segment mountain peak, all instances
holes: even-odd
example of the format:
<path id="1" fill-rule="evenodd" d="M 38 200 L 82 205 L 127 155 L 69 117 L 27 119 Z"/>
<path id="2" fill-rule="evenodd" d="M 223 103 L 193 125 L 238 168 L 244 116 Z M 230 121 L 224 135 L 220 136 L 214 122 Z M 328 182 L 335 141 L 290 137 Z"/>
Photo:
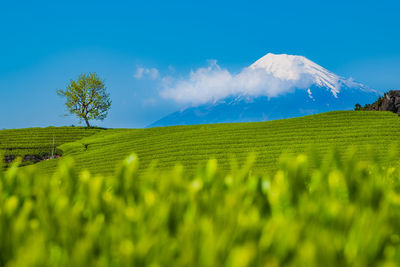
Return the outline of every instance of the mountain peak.
<path id="1" fill-rule="evenodd" d="M 364 104 L 372 102 L 379 96 L 378 92 L 352 80 L 343 78 L 329 71 L 315 63 L 305 57 L 285 54 L 278 55 L 269 53 L 236 75 L 231 75 L 228 71 L 217 68 L 217 73 L 211 69 L 202 69 L 197 73 L 192 73 L 190 81 L 180 84 L 182 91 L 177 91 L 174 95 L 196 92 L 196 98 L 203 97 L 202 92 L 211 100 L 196 106 L 192 106 L 173 113 L 153 123 L 151 127 L 159 126 L 182 125 L 209 123 L 244 122 L 280 119 L 295 117 L 335 110 L 351 110 L 356 103 Z"/>
<path id="2" fill-rule="evenodd" d="M 271 75 L 283 81 L 298 82 L 310 82 L 320 87 L 328 87 L 336 98 L 340 90 L 342 78 L 327 70 L 303 56 L 269 53 L 264 56 L 248 67 L 249 69 L 256 70 L 264 70 L 269 75 Z"/>

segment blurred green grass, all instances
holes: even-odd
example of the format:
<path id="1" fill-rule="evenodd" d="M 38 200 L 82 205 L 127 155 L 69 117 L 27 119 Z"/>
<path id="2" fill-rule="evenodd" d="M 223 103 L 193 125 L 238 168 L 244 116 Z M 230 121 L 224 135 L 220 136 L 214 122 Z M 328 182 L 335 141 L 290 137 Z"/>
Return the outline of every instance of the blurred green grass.
<path id="1" fill-rule="evenodd" d="M 400 260 L 400 170 L 397 166 L 398 158 L 397 148 L 393 147 L 388 153 L 391 164 L 384 162 L 373 153 L 360 158 L 355 149 L 347 149 L 345 153 L 330 149 L 322 158 L 313 154 L 281 155 L 276 172 L 260 174 L 253 171 L 257 158 L 251 153 L 240 166 L 235 165 L 228 173 L 220 168 L 217 160 L 212 159 L 191 175 L 186 175 L 183 166 L 178 164 L 169 171 L 155 167 L 140 172 L 139 159 L 134 153 L 118 164 L 117 172 L 110 176 L 93 175 L 86 170 L 77 172 L 72 161 L 68 159 L 61 162 L 51 179 L 44 178 L 34 167 L 28 168 L 18 168 L 18 161 L 5 172 L 0 172 L 0 266 L 285 266 L 396 266 Z"/>

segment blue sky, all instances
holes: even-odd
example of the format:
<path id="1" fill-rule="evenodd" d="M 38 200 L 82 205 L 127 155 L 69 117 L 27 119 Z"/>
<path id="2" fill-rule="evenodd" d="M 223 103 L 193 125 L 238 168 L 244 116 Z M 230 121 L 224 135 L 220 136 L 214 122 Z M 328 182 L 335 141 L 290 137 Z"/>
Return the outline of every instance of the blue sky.
<path id="1" fill-rule="evenodd" d="M 242 69 L 269 52 L 302 55 L 340 75 L 354 79 L 378 90 L 400 89 L 400 2 L 394 0 L 330 1 L 156 1 L 1 1 L 0 9 L 0 128 L 11 128 L 77 124 L 76 118 L 64 116 L 63 99 L 57 96 L 56 89 L 64 88 L 70 79 L 74 79 L 82 72 L 95 72 L 104 78 L 113 101 L 112 109 L 107 120 L 94 124 L 107 127 L 143 127 L 165 115 L 182 107 L 178 104 L 160 97 L 160 83 L 150 75 L 144 75 L 138 80 L 138 68 L 157 69 L 158 77 L 187 75 L 192 70 L 207 66 L 207 60 L 216 59 L 220 66 L 234 72 Z"/>

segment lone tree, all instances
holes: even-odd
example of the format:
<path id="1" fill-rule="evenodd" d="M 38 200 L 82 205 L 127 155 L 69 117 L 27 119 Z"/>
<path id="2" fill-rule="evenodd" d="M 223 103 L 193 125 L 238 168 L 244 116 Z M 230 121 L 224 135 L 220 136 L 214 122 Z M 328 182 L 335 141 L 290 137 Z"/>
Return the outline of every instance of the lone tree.
<path id="1" fill-rule="evenodd" d="M 109 109 L 111 105 L 111 101 L 109 95 L 106 91 L 104 83 L 96 73 L 89 73 L 87 74 L 83 73 L 78 77 L 77 81 L 71 80 L 65 90 L 57 90 L 57 94 L 67 99 L 65 104 L 69 112 L 76 115 L 81 121 L 84 120 L 88 128 L 90 126 L 89 120 L 103 120 L 106 118 Z"/>

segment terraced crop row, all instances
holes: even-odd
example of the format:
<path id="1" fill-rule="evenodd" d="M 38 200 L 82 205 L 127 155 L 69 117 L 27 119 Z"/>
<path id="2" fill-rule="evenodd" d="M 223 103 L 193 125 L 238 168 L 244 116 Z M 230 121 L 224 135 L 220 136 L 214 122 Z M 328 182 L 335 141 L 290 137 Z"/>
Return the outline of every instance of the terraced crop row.
<path id="1" fill-rule="evenodd" d="M 357 156 L 361 159 L 365 158 L 368 153 L 372 153 L 377 157 L 384 159 L 391 147 L 395 146 L 400 137 L 400 120 L 397 115 L 387 112 L 367 112 L 339 111 L 298 118 L 265 122 L 182 126 L 166 127 L 146 129 L 116 130 L 103 131 L 70 144 L 60 146 L 66 156 L 73 156 L 78 170 L 85 168 L 96 174 L 111 174 L 122 159 L 134 152 L 139 155 L 141 170 L 147 169 L 151 162 L 161 169 L 168 169 L 179 163 L 185 166 L 188 172 L 193 172 L 209 158 L 217 158 L 222 169 L 229 169 L 234 162 L 243 163 L 250 153 L 255 153 L 257 157 L 254 167 L 256 171 L 276 171 L 278 159 L 282 152 L 295 153 L 304 152 L 312 148 L 317 156 L 322 157 L 331 147 L 336 147 L 339 153 L 343 154 L 351 147 L 358 147 Z M 43 172 L 52 173 L 57 165 L 58 159 L 39 163 L 38 166 Z"/>
<path id="2" fill-rule="evenodd" d="M 31 156 L 40 158 L 51 154 L 55 148 L 62 144 L 75 141 L 94 134 L 102 130 L 99 129 L 78 127 L 48 127 L 46 128 L 32 128 L 26 129 L 4 130 L 0 130 L 0 154 L 3 154 L 6 158 L 11 159 L 18 157 L 22 157 Z"/>

